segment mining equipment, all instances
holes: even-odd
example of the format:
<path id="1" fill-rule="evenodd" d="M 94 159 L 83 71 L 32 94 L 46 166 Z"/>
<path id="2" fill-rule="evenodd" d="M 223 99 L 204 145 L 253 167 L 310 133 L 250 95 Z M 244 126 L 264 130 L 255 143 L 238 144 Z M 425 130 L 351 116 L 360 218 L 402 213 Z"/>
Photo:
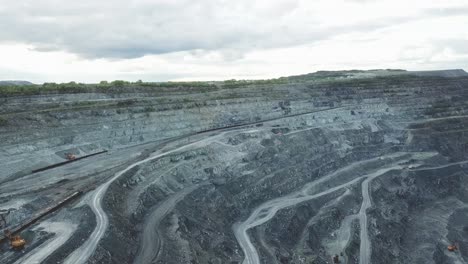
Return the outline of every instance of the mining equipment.
<path id="1" fill-rule="evenodd" d="M 8 230 L 6 230 L 5 232 L 6 238 L 7 236 L 10 241 L 10 247 L 15 250 L 22 250 L 26 244 L 26 243 L 25 239 L 21 238 L 22 237 L 18 235 L 14 235 Z"/>
<path id="2" fill-rule="evenodd" d="M 71 153 L 67 153 L 66 155 L 66 159 L 69 160 L 75 160 L 76 158 L 76 156 L 75 155 Z"/>

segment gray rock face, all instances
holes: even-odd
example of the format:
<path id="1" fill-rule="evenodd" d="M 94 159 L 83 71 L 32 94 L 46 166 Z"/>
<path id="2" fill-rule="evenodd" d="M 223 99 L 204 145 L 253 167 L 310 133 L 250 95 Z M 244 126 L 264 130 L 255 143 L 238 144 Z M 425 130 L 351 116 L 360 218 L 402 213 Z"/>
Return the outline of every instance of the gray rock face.
<path id="1" fill-rule="evenodd" d="M 325 72 L 280 79 L 276 82 L 215 83 L 207 88 L 186 87 L 168 88 L 131 87 L 118 90 L 12 96 L 0 99 L 0 208 L 17 208 L 9 216 L 9 223 L 21 223 L 78 189 L 86 192 L 80 199 L 41 220 L 53 227 L 69 226 L 72 232 L 60 232 L 43 224 L 27 230 L 28 245 L 22 253 L 14 254 L 4 244 L 0 254 L 0 263 L 39 261 L 49 263 L 332 263 L 332 256 L 338 255 L 341 263 L 468 263 L 468 132 L 468 76 L 463 70 L 430 72 L 376 71 Z M 110 152 L 31 175 L 32 169 L 63 161 L 66 152 L 81 156 L 105 149 Z M 458 249 L 455 253 L 447 250 L 449 244 L 457 244 Z"/>

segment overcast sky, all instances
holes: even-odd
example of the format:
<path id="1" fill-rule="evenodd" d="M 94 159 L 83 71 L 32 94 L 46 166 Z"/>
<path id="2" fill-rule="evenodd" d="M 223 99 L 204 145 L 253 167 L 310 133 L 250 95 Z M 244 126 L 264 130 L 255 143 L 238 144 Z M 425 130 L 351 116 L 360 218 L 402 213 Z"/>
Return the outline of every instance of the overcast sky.
<path id="1" fill-rule="evenodd" d="M 38 83 L 50 81 L 61 82 L 73 81 L 90 82 L 118 79 L 152 81 L 179 80 L 206 80 L 268 78 L 306 73 L 322 70 L 392 68 L 415 70 L 458 68 L 468 69 L 468 0 L 209 0 L 37 0 L 0 0 L 0 80 L 11 79 L 29 80 Z"/>

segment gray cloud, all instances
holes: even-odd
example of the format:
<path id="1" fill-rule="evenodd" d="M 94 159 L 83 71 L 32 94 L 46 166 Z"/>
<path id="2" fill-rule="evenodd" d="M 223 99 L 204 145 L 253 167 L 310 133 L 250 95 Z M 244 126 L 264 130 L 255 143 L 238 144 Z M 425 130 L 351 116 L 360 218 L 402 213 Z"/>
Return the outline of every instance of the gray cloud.
<path id="1" fill-rule="evenodd" d="M 96 1 L 88 0 L 68 2 L 64 5 L 62 1 L 46 0 L 41 2 L 35 1 L 20 1 L 16 4 L 12 3 L 5 4 L 6 8 L 0 9 L 0 40 L 7 41 L 15 41 L 33 44 L 38 51 L 53 50 L 64 50 L 82 55 L 86 57 L 116 57 L 129 58 L 142 56 L 148 54 L 156 54 L 195 49 L 214 49 L 226 47 L 233 47 L 240 48 L 248 46 L 274 46 L 276 41 L 273 37 L 269 37 L 270 45 L 261 40 L 269 36 L 263 32 L 273 32 L 274 23 L 270 24 L 261 23 L 262 17 L 247 17 L 230 14 L 223 6 L 223 1 L 191 1 L 177 0 L 173 1 L 143 2 L 117 0 L 113 1 Z M 240 13 L 248 9 L 248 6 L 238 6 Z M 280 28 L 277 34 L 285 34 Z M 283 6 L 279 11 L 288 9 Z M 278 9 L 271 12 L 278 14 Z"/>
<path id="2" fill-rule="evenodd" d="M 89 58 L 135 58 L 150 54 L 161 54 L 179 51 L 236 49 L 235 53 L 226 53 L 226 59 L 235 59 L 241 57 L 242 51 L 253 49 L 284 47 L 327 39 L 338 34 L 356 31 L 368 31 L 377 30 L 396 23 L 404 23 L 418 18 L 398 17 L 383 19 L 357 24 L 340 25 L 331 27 L 320 27 L 320 23 L 314 19 L 314 13 L 300 13 L 300 18 L 295 12 L 301 8 L 299 1 L 272 1 L 268 6 L 256 7 L 249 1 L 207 0 L 194 1 L 188 0 L 131 1 L 117 0 L 87 0 L 75 1 L 45 0 L 41 1 L 31 0 L 16 1 L 0 0 L 0 41 L 13 41 L 31 44 L 39 51 L 63 50 Z M 421 17 L 465 14 L 467 10 L 438 9 L 428 11 Z"/>

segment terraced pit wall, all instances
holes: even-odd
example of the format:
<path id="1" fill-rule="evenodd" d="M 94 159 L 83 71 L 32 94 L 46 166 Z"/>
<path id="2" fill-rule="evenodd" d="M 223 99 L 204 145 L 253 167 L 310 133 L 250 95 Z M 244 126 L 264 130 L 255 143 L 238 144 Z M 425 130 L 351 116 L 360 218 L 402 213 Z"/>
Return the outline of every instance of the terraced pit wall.
<path id="1" fill-rule="evenodd" d="M 16 95 L 1 99 L 0 152 L 2 179 L 24 178 L 31 188 L 20 190 L 14 181 L 3 184 L 1 202 L 14 195 L 28 198 L 31 192 L 52 194 L 58 188 L 73 188 L 85 181 L 106 179 L 148 153 L 142 150 L 148 144 L 212 129 L 269 120 L 247 128 L 184 138 L 188 142 L 198 142 L 194 146 L 137 166 L 110 185 L 103 204 L 109 218 L 109 228 L 90 259 L 90 263 L 130 263 L 139 258 L 164 263 L 241 263 L 247 255 L 241 239 L 249 239 L 255 247 L 259 263 L 325 263 L 341 249 L 349 263 L 359 263 L 362 259 L 360 228 L 358 215 L 363 203 L 363 176 L 383 170 L 369 185 L 371 205 L 367 211 L 370 263 L 454 263 L 454 258 L 442 250 L 450 240 L 464 241 L 465 227 L 460 221 L 466 214 L 464 204 L 468 202 L 466 165 L 449 165 L 467 160 L 468 78 L 463 71 L 425 73 L 387 72 L 324 73 L 285 78 L 278 83 L 215 83 L 207 87 L 152 88 L 135 86 L 73 93 L 47 93 L 23 96 Z M 24 172 L 46 165 L 63 161 L 63 153 L 87 154 L 106 148 L 118 165 L 107 169 L 107 157 L 98 157 L 103 169 L 80 162 L 65 170 L 60 179 L 40 173 L 41 186 L 36 186 Z M 252 212 L 277 198 L 279 203 L 263 208 L 266 215 L 279 208 L 265 223 L 258 225 L 247 221 Z M 156 259 L 140 251 L 148 233 Z M 350 182 L 346 187 L 315 199 L 304 199 Z M 80 223 L 83 230 L 93 230 L 93 222 L 82 218 Z M 245 223 L 247 236 L 236 237 L 235 229 Z M 69 252 L 80 246 L 78 242 L 65 245 L 61 252 Z M 123 149 L 127 158 L 122 161 L 111 155 Z M 462 243 L 459 258 L 466 259 L 468 255 L 466 246 Z M 408 166 L 427 167 L 427 172 L 412 170 Z M 83 233 L 76 233 L 70 241 L 80 241 Z M 430 237 L 422 235 L 428 230 L 437 235 Z"/>

